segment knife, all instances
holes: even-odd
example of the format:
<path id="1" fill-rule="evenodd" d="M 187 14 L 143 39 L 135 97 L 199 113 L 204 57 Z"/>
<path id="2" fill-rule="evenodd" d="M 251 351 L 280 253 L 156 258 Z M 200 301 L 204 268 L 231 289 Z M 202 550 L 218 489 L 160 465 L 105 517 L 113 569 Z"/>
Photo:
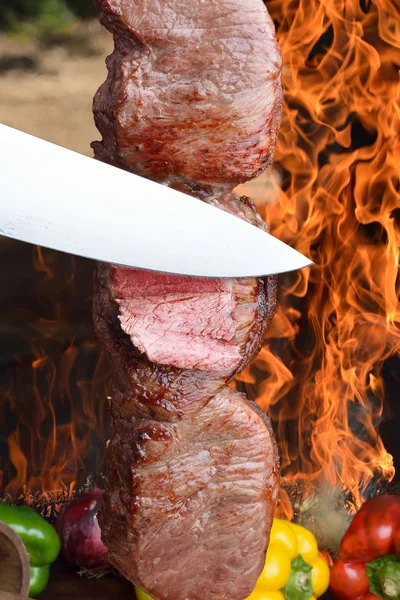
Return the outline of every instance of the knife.
<path id="1" fill-rule="evenodd" d="M 173 189 L 0 124 L 0 235 L 97 260 L 157 271 L 196 276 L 217 277 L 241 277 L 270 275 L 302 268 L 312 264 L 310 260 L 276 238 L 237 217 Z"/>

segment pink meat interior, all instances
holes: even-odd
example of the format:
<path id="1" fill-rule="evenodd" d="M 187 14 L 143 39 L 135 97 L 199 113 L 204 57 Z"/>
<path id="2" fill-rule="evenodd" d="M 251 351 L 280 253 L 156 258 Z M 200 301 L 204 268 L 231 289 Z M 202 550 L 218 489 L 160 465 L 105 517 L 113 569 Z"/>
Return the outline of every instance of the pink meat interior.
<path id="1" fill-rule="evenodd" d="M 222 371 L 234 369 L 240 364 L 242 358 L 241 345 L 247 325 L 253 320 L 256 307 L 254 292 L 255 280 L 228 280 L 184 277 L 121 267 L 115 267 L 113 277 L 115 299 L 119 306 L 119 318 L 123 331 L 130 336 L 132 343 L 153 362 L 172 365 L 179 368 Z"/>

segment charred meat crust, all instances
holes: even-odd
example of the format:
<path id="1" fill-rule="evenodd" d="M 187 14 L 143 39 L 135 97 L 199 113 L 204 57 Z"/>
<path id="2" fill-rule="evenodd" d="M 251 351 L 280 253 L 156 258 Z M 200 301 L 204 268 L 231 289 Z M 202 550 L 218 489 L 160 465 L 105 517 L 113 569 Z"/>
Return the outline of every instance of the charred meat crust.
<path id="1" fill-rule="evenodd" d="M 221 0 L 203 3 L 200 11 L 195 3 L 182 3 L 174 10 L 174 4 L 155 0 L 97 0 L 103 25 L 114 34 L 115 50 L 107 60 L 109 76 L 94 98 L 94 112 L 96 124 L 104 139 L 93 144 L 97 158 L 131 170 L 133 165 L 136 173 L 163 182 L 182 180 L 198 185 L 227 185 L 231 188 L 256 176 L 271 164 L 281 117 L 282 94 L 281 79 L 281 57 L 272 22 L 261 1 L 249 3 L 245 0 Z M 219 18 L 215 20 L 215 9 L 218 4 Z"/>
<path id="2" fill-rule="evenodd" d="M 278 472 L 277 454 L 269 426 L 265 427 L 265 415 L 253 408 L 243 395 L 226 387 L 221 393 L 215 395 L 196 413 L 175 424 L 139 419 L 131 421 L 117 418 L 115 422 L 116 434 L 110 445 L 109 488 L 105 496 L 101 526 L 115 565 L 127 577 L 136 582 L 151 595 L 158 598 L 223 599 L 247 597 L 263 565 L 269 536 L 259 534 L 259 529 L 269 530 L 273 516 L 270 506 L 276 503 Z M 230 420 L 235 434 L 231 436 L 221 435 L 225 420 Z M 187 430 L 192 434 L 188 439 Z"/>
<path id="3" fill-rule="evenodd" d="M 279 463 L 270 421 L 257 406 L 227 384 L 256 355 L 275 310 L 277 281 L 275 277 L 229 281 L 220 285 L 223 300 L 218 303 L 218 286 L 213 288 L 219 313 L 214 320 L 202 315 L 192 332 L 185 321 L 203 302 L 176 294 L 177 300 L 170 298 L 171 285 L 165 299 L 144 287 L 143 296 L 136 290 L 141 276 L 118 267 L 99 265 L 95 278 L 93 315 L 96 335 L 111 356 L 114 370 L 111 409 L 115 432 L 109 446 L 109 463 L 101 522 L 103 539 L 109 550 L 111 563 L 133 582 L 159 600 L 244 600 L 250 593 L 262 568 L 276 501 Z M 115 51 L 107 58 L 108 77 L 94 97 L 94 118 L 103 140 L 92 144 L 96 158 L 188 193 L 267 230 L 251 199 L 235 195 L 231 188 L 256 176 L 271 163 L 280 122 L 282 101 L 281 58 L 272 22 L 261 0 L 212 0 L 202 3 L 201 10 L 190 0 L 96 0 L 103 25 L 114 34 Z M 209 344 L 207 354 L 196 362 L 178 356 L 183 335 L 201 336 L 191 348 Z M 158 324 L 169 351 L 163 353 L 157 333 Z M 132 280 L 122 290 L 115 273 Z M 238 352 L 224 354 L 223 345 L 236 344 Z M 220 362 L 209 359 L 217 346 Z"/>

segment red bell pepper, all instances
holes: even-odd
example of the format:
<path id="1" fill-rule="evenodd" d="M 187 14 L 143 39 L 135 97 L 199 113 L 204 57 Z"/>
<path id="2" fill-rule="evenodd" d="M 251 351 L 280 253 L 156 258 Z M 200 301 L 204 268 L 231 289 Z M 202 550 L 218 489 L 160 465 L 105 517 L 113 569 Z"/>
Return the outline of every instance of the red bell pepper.
<path id="1" fill-rule="evenodd" d="M 400 598 L 400 496 L 382 495 L 366 501 L 354 518 L 342 540 L 339 551 L 339 556 L 331 570 L 330 588 L 337 600 L 395 600 Z"/>

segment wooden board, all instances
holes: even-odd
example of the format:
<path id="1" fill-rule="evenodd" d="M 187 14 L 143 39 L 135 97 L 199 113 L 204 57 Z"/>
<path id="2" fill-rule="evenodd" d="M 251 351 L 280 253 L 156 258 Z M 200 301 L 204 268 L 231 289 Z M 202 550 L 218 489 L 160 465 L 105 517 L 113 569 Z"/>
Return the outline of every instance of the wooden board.
<path id="1" fill-rule="evenodd" d="M 63 559 L 59 559 L 52 567 L 50 579 L 49 583 L 45 590 L 37 597 L 37 600 L 135 600 L 134 586 L 124 578 L 111 574 L 109 574 L 97 579 L 93 578 L 89 580 L 87 577 L 78 575 L 75 568 L 68 565 Z"/>

